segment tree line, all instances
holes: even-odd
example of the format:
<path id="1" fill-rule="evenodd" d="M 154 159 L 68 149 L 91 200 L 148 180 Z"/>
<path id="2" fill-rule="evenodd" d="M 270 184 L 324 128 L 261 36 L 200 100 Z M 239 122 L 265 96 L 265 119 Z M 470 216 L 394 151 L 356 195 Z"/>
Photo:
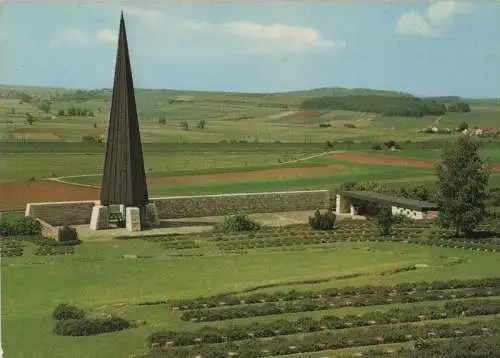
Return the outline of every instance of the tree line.
<path id="1" fill-rule="evenodd" d="M 348 95 L 343 97 L 327 96 L 312 98 L 303 101 L 301 105 L 303 109 L 311 109 L 322 110 L 326 109 L 335 110 L 343 110 L 356 111 L 381 114 L 385 116 L 418 117 L 429 116 L 440 116 L 446 114 L 448 111 L 453 112 L 470 112 L 470 107 L 464 102 L 450 104 L 448 109 L 445 104 L 431 99 L 426 99 L 410 96 L 397 97 L 393 96 L 365 95 Z"/>

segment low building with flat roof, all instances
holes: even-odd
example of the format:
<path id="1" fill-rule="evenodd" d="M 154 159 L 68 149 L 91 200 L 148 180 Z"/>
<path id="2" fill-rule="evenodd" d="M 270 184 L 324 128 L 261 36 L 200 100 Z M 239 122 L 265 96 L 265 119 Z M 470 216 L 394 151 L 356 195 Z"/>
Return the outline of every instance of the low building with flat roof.
<path id="1" fill-rule="evenodd" d="M 370 191 L 344 191 L 336 196 L 336 214 L 343 215 L 356 215 L 365 213 L 370 214 L 375 214 L 377 205 L 387 205 L 391 207 L 393 215 L 403 215 L 412 219 L 420 220 L 423 219 L 431 219 L 436 217 L 438 212 L 438 208 L 437 204 L 431 202 L 411 199 L 391 196 Z"/>

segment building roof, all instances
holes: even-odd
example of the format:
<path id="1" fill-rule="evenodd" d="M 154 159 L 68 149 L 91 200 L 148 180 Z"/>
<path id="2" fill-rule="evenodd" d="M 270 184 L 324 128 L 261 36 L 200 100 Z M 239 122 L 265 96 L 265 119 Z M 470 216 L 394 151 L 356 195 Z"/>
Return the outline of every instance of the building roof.
<path id="1" fill-rule="evenodd" d="M 378 204 L 394 205 L 399 207 L 406 208 L 414 210 L 420 210 L 424 211 L 431 210 L 438 210 L 438 205 L 431 202 L 398 197 L 389 196 L 387 195 L 370 191 L 345 191 L 341 193 L 346 197 L 370 202 Z"/>

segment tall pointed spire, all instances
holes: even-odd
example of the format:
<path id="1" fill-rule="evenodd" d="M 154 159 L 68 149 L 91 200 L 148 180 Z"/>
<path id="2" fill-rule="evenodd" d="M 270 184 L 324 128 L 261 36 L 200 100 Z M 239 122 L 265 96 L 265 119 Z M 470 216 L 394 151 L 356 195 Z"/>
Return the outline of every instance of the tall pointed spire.
<path id="1" fill-rule="evenodd" d="M 134 90 L 123 11 L 121 11 L 118 45 L 116 59 L 113 89 L 108 132 L 104 168 L 100 194 L 101 205 L 122 204 L 126 206 L 140 207 L 146 205 L 149 200 L 144 165 Z"/>

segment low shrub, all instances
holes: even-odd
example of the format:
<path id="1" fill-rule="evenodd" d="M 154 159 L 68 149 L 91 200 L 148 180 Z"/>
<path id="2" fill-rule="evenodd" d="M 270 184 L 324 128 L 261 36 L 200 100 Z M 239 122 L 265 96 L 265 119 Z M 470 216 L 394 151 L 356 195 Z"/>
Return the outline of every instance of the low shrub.
<path id="1" fill-rule="evenodd" d="M 335 225 L 336 215 L 331 211 L 327 211 L 323 213 L 322 213 L 318 210 L 317 210 L 314 215 L 315 216 L 309 217 L 309 224 L 313 230 L 331 230 L 333 229 Z"/>
<path id="2" fill-rule="evenodd" d="M 3 216 L 0 220 L 0 231 L 6 236 L 13 236 L 36 235 L 41 235 L 41 225 L 38 221 L 31 217 L 10 217 L 5 218 Z"/>
<path id="3" fill-rule="evenodd" d="M 259 224 L 245 215 L 233 215 L 229 216 L 226 216 L 221 224 L 217 225 L 216 228 L 217 230 L 225 232 L 251 231 L 255 231 L 261 228 Z"/>
<path id="4" fill-rule="evenodd" d="M 38 256 L 63 255 L 66 254 L 73 254 L 74 252 L 74 247 L 70 246 L 39 246 L 37 250 L 36 250 L 34 254 Z"/>
<path id="5" fill-rule="evenodd" d="M 64 303 L 60 303 L 62 304 L 57 305 L 54 310 L 52 314 L 52 319 L 56 320 L 83 319 L 85 316 L 85 312 L 82 310 L 74 306 Z"/>
<path id="6" fill-rule="evenodd" d="M 210 357 L 225 357 L 234 355 L 240 357 L 259 357 L 305 353 L 382 344 L 411 342 L 429 338 L 438 339 L 454 338 L 458 336 L 466 337 L 471 336 L 483 336 L 475 338 L 479 341 L 483 337 L 500 334 L 500 318 L 494 318 L 487 321 L 480 320 L 468 322 L 456 322 L 450 323 L 438 322 L 423 325 L 419 323 L 408 323 L 397 325 L 386 325 L 371 327 L 358 327 L 341 331 L 340 330 L 316 332 L 305 335 L 299 335 L 281 336 L 263 339 L 247 339 L 242 342 L 215 344 L 209 346 L 202 343 L 181 347 L 167 347 L 158 349 L 152 357 L 158 358 L 169 357 L 193 357 L 197 356 Z M 493 358 L 496 355 L 485 355 Z M 453 355 L 445 355 L 450 358 Z M 446 356 L 436 355 L 440 357 Z"/>
<path id="7" fill-rule="evenodd" d="M 58 320 L 54 328 L 54 334 L 62 336 L 87 336 L 110 332 L 120 331 L 132 327 L 132 324 L 127 320 L 120 318 L 103 319 L 99 318 L 83 318 L 79 319 Z"/>
<path id="8" fill-rule="evenodd" d="M 33 237 L 28 237 L 24 240 L 29 241 L 36 245 L 40 246 L 41 247 L 51 247 L 62 246 L 64 247 L 77 245 L 81 244 L 81 242 L 78 238 L 76 241 L 63 241 L 63 242 L 56 240 L 53 238 L 38 236 L 31 236 Z"/>
<path id="9" fill-rule="evenodd" d="M 342 316 L 326 315 L 319 318 L 304 317 L 294 320 L 279 319 L 271 322 L 256 322 L 245 325 L 234 324 L 219 328 L 206 326 L 192 332 L 163 331 L 152 333 L 148 338 L 148 345 L 158 344 L 163 345 L 170 340 L 174 346 L 182 346 L 195 344 L 196 338 L 201 337 L 203 343 L 219 343 L 225 341 L 236 341 L 248 339 L 248 332 L 253 332 L 254 337 L 263 338 L 307 332 L 318 332 L 326 329 L 333 330 L 345 329 L 351 327 L 358 327 L 389 324 L 394 323 L 408 323 L 421 321 L 422 317 L 429 320 L 447 319 L 460 316 L 478 316 L 495 315 L 500 313 L 500 301 L 479 299 L 464 301 L 451 301 L 444 306 L 406 307 L 393 308 L 385 312 L 368 312 L 358 315 L 348 315 Z M 481 309 L 478 313 L 478 307 Z"/>

